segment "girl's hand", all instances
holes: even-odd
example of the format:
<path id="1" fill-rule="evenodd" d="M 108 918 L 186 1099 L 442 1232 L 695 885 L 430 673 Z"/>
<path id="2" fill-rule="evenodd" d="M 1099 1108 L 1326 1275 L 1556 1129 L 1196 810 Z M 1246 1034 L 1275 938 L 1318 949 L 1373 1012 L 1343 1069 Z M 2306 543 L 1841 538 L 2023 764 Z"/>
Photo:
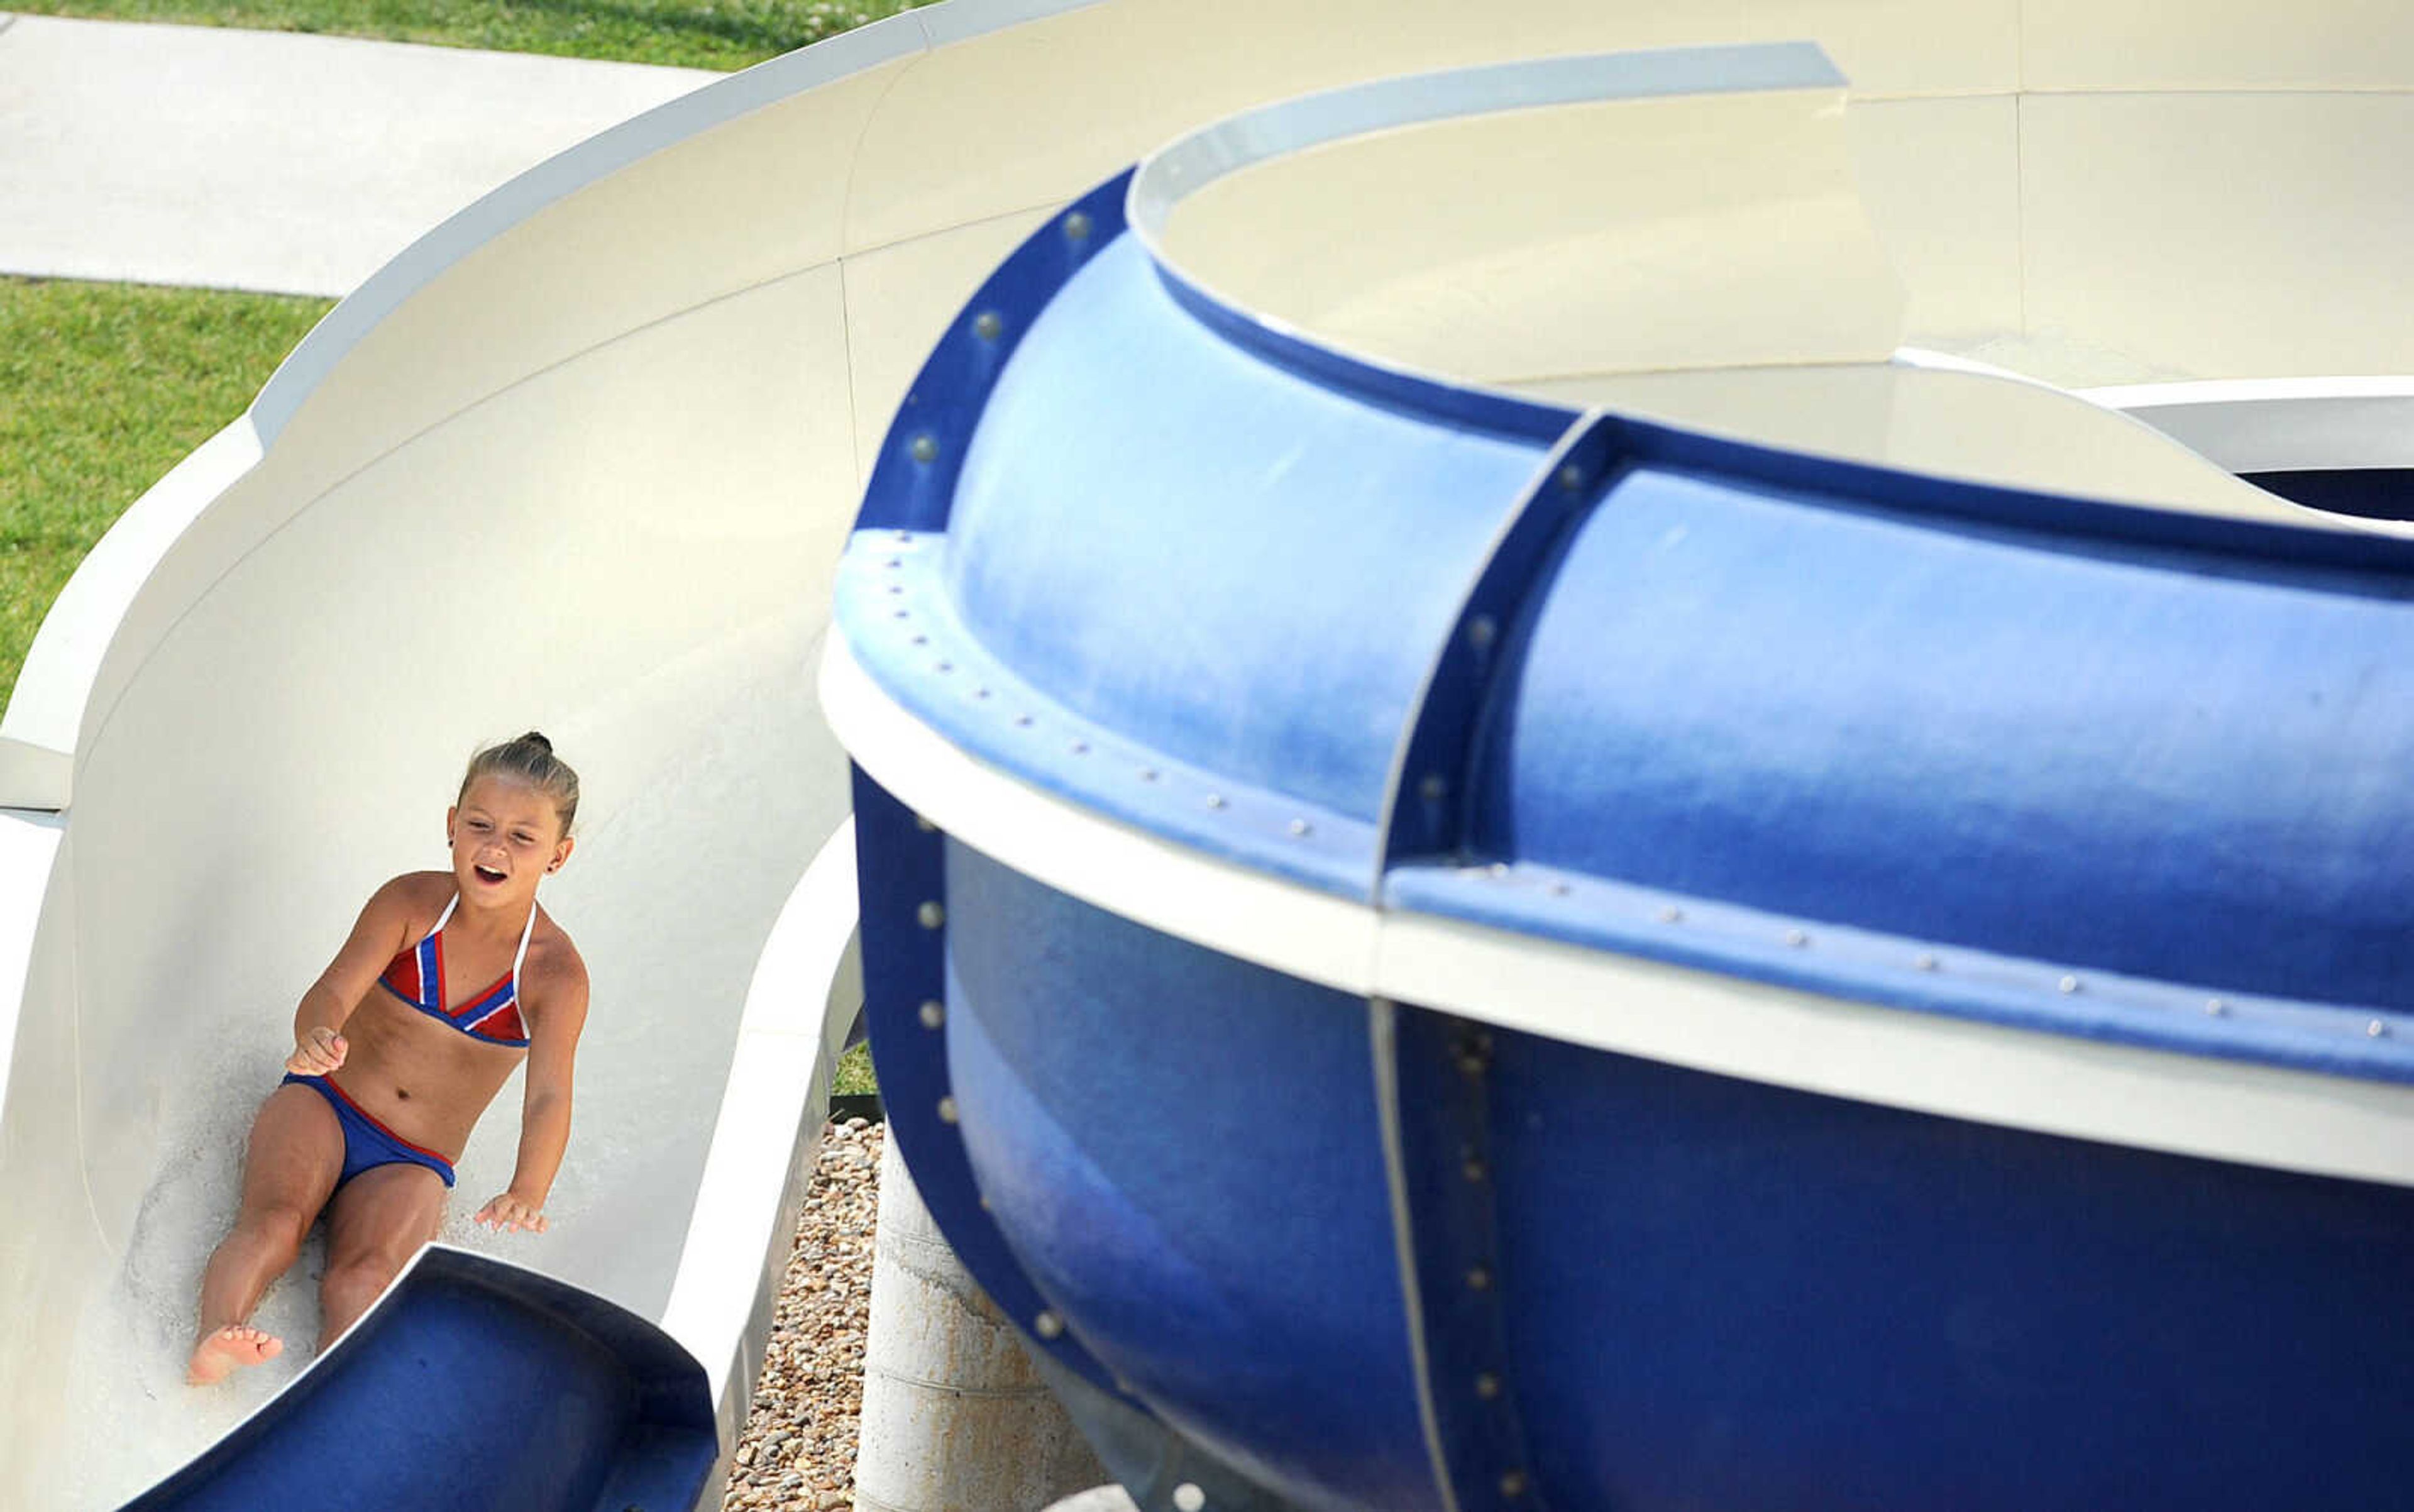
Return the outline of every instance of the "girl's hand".
<path id="1" fill-rule="evenodd" d="M 492 1199 L 474 1217 L 473 1221 L 490 1226 L 499 1231 L 527 1231 L 543 1234 L 547 1228 L 547 1220 L 540 1209 L 507 1192 Z"/>
<path id="2" fill-rule="evenodd" d="M 349 1046 L 343 1037 L 331 1028 L 320 1026 L 312 1029 L 298 1044 L 285 1063 L 286 1070 L 293 1074 L 308 1076 L 324 1075 L 344 1064 Z"/>

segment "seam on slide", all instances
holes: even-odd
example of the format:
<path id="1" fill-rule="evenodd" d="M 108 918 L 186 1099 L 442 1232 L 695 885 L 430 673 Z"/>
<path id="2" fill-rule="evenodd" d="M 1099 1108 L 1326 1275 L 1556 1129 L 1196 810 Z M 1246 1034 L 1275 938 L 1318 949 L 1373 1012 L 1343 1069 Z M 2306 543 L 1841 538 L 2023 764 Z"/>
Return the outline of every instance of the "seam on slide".
<path id="1" fill-rule="evenodd" d="M 917 57 L 892 71 L 879 97 L 863 114 L 849 152 L 846 180 L 842 193 L 837 228 L 839 251 L 835 260 L 839 270 L 842 348 L 846 361 L 848 407 L 847 440 L 853 465 L 854 488 L 859 497 L 866 476 L 861 448 L 859 418 L 855 392 L 856 355 L 853 339 L 851 304 L 848 286 L 849 233 L 863 144 L 874 121 L 878 118 L 899 82 L 930 56 L 933 47 L 926 20 L 917 17 L 916 24 L 923 38 L 923 51 Z"/>
<path id="2" fill-rule="evenodd" d="M 84 1010 L 78 922 L 82 912 L 74 883 L 74 858 L 70 855 L 67 859 L 68 945 L 67 953 L 73 1093 L 75 1100 L 76 1171 L 95 1235 L 114 1264 L 123 1264 L 124 1252 L 112 1244 L 90 1179 L 85 1092 L 85 1056 L 82 1031 Z"/>

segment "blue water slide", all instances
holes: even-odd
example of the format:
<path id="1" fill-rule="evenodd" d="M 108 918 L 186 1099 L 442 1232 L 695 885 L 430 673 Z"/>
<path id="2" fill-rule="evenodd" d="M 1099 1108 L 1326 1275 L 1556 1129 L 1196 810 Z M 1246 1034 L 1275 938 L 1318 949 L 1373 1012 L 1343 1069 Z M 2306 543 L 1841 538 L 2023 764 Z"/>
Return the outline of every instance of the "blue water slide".
<path id="1" fill-rule="evenodd" d="M 855 757 L 867 1014 L 896 1139 L 949 1239 L 1095 1421 L 1144 1422 L 1222 1475 L 1202 1504 L 1357 1512 L 1500 1509 L 2405 1506 L 2414 1374 L 2414 544 L 1993 487 L 1767 449 L 1386 367 L 1225 300 L 1165 252 L 1169 160 L 1214 174 L 1405 121 L 1632 93 L 1652 68 L 1625 58 L 1511 67 L 1344 94 L 1230 122 L 1103 185 L 1036 231 L 962 309 L 888 432 L 842 575 L 823 700 Z M 1743 87 L 1784 87 L 1800 53 L 1754 49 Z M 1163 1475 L 1133 1487 L 1149 1507 L 1202 1505 Z"/>
<path id="2" fill-rule="evenodd" d="M 443 1245 L 424 1249 L 382 1299 L 330 1352 L 246 1421 L 187 1465 L 127 1505 L 125 1512 L 235 1512 L 304 1505 L 331 1512 L 392 1512 L 398 1508 L 443 1508 L 451 1512 L 683 1512 L 696 1504 L 718 1454 L 717 1424 L 703 1370 L 691 1355 L 654 1325 L 591 1294 L 515 1265 Z"/>

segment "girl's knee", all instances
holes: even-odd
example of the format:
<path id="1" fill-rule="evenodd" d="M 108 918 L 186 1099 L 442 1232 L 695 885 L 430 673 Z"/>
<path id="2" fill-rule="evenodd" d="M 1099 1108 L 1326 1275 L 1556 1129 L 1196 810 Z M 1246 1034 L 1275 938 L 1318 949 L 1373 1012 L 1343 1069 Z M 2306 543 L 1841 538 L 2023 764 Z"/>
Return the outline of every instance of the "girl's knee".
<path id="1" fill-rule="evenodd" d="M 356 1307 L 364 1307 L 385 1291 L 401 1268 L 387 1256 L 373 1252 L 331 1260 L 320 1280 L 321 1297 L 348 1302 Z"/>
<path id="2" fill-rule="evenodd" d="M 287 1265 L 297 1255 L 316 1216 L 291 1205 L 273 1204 L 246 1208 L 238 1217 L 235 1233 L 284 1255 Z"/>

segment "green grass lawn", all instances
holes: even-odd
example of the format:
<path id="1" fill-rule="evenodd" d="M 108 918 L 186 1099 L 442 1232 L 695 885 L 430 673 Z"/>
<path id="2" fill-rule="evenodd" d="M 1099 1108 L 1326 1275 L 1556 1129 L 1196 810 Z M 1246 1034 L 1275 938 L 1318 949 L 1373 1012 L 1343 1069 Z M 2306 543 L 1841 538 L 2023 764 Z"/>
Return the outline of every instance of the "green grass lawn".
<path id="1" fill-rule="evenodd" d="M 23 13 L 306 32 L 464 47 L 734 70 L 914 7 L 923 0 L 9 0 L 7 8 Z"/>
<path id="2" fill-rule="evenodd" d="M 876 1092 L 877 1088 L 872 1067 L 868 1042 L 855 1046 L 845 1054 L 834 1070 L 832 1091 L 834 1095 L 859 1095 Z"/>
<path id="3" fill-rule="evenodd" d="M 79 561 L 121 513 L 186 455 L 242 412 L 285 354 L 332 305 L 321 299 L 0 277 L 0 696 L 13 686 L 34 631 Z"/>

